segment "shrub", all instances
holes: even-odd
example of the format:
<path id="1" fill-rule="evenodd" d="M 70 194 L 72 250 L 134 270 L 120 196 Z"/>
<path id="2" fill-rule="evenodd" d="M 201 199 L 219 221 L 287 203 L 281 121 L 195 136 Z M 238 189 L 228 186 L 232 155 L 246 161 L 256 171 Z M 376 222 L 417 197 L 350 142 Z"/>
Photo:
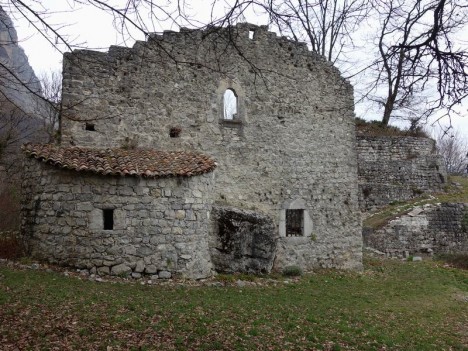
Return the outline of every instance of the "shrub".
<path id="1" fill-rule="evenodd" d="M 293 277 L 294 276 L 301 276 L 303 273 L 301 268 L 297 266 L 288 266 L 284 268 L 282 274 L 285 276 Z"/>
<path id="2" fill-rule="evenodd" d="M 379 121 L 369 121 L 359 118 L 355 118 L 356 125 L 356 129 L 358 134 L 370 136 L 402 136 L 425 137 L 429 137 L 425 131 L 419 126 L 411 128 L 404 130 L 399 128 L 395 126 L 388 125 L 384 125 Z"/>

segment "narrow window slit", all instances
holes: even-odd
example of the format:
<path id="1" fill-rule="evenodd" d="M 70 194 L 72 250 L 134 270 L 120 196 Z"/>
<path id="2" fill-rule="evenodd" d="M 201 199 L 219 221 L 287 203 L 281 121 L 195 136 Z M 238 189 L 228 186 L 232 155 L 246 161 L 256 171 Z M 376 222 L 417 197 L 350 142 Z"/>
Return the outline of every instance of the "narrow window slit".
<path id="1" fill-rule="evenodd" d="M 250 31 L 249 29 L 249 39 L 252 40 L 253 40 L 255 35 L 255 31 L 251 29 Z"/>
<path id="2" fill-rule="evenodd" d="M 114 228 L 114 209 L 103 209 L 103 222 L 104 230 L 113 230 Z"/>

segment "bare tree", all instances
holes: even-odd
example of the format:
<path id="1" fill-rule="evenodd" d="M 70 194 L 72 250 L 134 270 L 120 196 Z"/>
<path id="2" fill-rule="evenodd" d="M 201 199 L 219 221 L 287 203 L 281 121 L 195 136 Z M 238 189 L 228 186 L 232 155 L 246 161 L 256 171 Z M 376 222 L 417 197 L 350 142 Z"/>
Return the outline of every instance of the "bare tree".
<path id="1" fill-rule="evenodd" d="M 282 34 L 291 36 L 295 41 L 304 41 L 308 43 L 313 51 L 322 55 L 335 64 L 344 51 L 349 51 L 353 45 L 353 36 L 360 24 L 368 14 L 368 1 L 364 0 L 281 0 L 279 1 L 266 1 L 263 6 L 270 16 L 270 20 L 278 29 Z"/>
<path id="2" fill-rule="evenodd" d="M 468 56 L 466 49 L 456 44 L 456 37 L 468 25 L 468 4 L 455 0 L 374 0 L 373 5 L 378 14 L 381 26 L 377 40 L 377 44 L 380 58 L 376 62 L 375 66 L 377 73 L 376 78 L 372 85 L 374 95 L 371 99 L 383 107 L 382 124 L 387 125 L 391 118 L 397 117 L 399 113 L 415 122 L 425 120 L 436 112 L 451 116 L 454 111 L 454 107 L 468 96 Z"/>
<path id="3" fill-rule="evenodd" d="M 48 104 L 40 104 L 39 108 L 43 108 L 40 115 L 43 121 L 43 129 L 48 137 L 48 142 L 55 142 L 59 137 L 58 133 L 59 129 L 61 106 L 62 78 L 61 73 L 54 71 L 52 71 L 47 74 L 43 73 L 39 78 L 42 88 L 42 95 L 47 100 Z"/>
<path id="4" fill-rule="evenodd" d="M 447 132 L 441 132 L 437 137 L 437 146 L 439 154 L 442 156 L 448 173 L 453 174 L 464 174 L 468 172 L 468 141 L 456 130 L 451 129 Z"/>
<path id="5" fill-rule="evenodd" d="M 356 30 L 368 14 L 370 1 L 377 17 L 375 27 L 381 26 L 375 46 L 378 56 L 374 66 L 378 71 L 367 95 L 383 109 L 382 122 L 387 125 L 391 119 L 400 116 L 412 119 L 414 124 L 441 110 L 451 117 L 457 105 L 467 97 L 467 50 L 457 43 L 456 37 L 468 22 L 468 5 L 456 0 L 237 0 L 228 3 L 220 0 L 210 1 L 211 17 L 204 22 L 197 20 L 188 0 L 161 1 L 149 0 L 128 0 L 124 2 L 105 0 L 68 0 L 71 12 L 74 6 L 93 6 L 114 16 L 114 23 L 124 39 L 129 38 L 138 32 L 147 36 L 165 27 L 212 28 L 218 26 L 227 26 L 243 20 L 246 12 L 251 11 L 268 16 L 270 23 L 282 33 L 298 41 L 307 41 L 312 50 L 323 55 L 332 62 L 339 64 L 350 59 L 342 55 L 353 48 Z M 64 34 L 65 24 L 53 24 L 49 20 L 50 11 L 40 1 L 14 0 L 0 0 L 0 6 L 13 15 L 27 19 L 34 28 L 60 51 L 69 51 L 81 47 Z M 168 57 L 175 59 L 168 51 Z"/>

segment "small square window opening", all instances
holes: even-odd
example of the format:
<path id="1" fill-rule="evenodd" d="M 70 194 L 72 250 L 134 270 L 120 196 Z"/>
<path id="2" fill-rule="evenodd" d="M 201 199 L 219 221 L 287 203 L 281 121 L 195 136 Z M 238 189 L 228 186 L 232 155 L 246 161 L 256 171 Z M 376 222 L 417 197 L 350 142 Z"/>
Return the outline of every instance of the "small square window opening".
<path id="1" fill-rule="evenodd" d="M 96 131 L 95 126 L 94 124 L 90 123 L 86 123 L 85 128 L 86 131 Z"/>

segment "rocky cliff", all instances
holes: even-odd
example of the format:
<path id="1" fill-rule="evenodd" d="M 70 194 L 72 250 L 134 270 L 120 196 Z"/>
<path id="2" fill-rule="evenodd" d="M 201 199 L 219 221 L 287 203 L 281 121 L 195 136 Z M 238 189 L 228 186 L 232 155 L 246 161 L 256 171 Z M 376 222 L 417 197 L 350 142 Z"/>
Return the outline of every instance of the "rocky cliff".
<path id="1" fill-rule="evenodd" d="M 18 36 L 11 20 L 6 12 L 0 6 L 0 92 L 3 106 L 5 100 L 15 105 L 20 108 L 25 112 L 31 114 L 35 114 L 40 103 L 36 95 L 41 93 L 41 85 L 33 70 L 29 64 L 28 59 L 24 51 L 18 44 Z"/>
<path id="2" fill-rule="evenodd" d="M 47 114 L 50 109 L 48 105 L 41 97 L 41 85 L 33 70 L 29 64 L 28 59 L 24 51 L 18 44 L 18 37 L 12 21 L 4 9 L 0 6 L 0 184 L 0 193 L 18 178 L 21 161 L 19 150 L 21 144 L 31 141 L 47 141 L 47 136 L 44 127 Z"/>

